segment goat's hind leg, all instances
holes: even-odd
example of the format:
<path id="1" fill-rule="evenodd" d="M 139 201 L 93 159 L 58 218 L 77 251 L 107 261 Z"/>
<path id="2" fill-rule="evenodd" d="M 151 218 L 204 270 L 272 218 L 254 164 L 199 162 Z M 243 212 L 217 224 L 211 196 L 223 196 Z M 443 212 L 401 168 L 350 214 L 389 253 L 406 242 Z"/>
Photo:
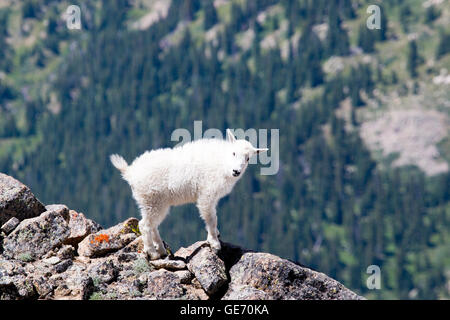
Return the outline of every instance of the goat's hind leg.
<path id="1" fill-rule="evenodd" d="M 154 246 L 158 254 L 162 257 L 167 255 L 167 252 L 164 244 L 159 234 L 157 227 L 153 227 L 152 230 L 152 237 Z"/>
<path id="2" fill-rule="evenodd" d="M 168 212 L 169 207 L 162 207 L 158 205 L 149 205 L 142 209 L 142 227 L 144 228 L 142 232 L 144 244 L 144 251 L 147 253 L 151 260 L 156 260 L 167 254 L 164 244 L 159 234 L 158 229 L 159 224 L 163 221 L 166 216 Z"/>
<path id="3" fill-rule="evenodd" d="M 139 228 L 142 235 L 143 244 L 144 246 L 143 251 L 150 259 L 151 260 L 155 260 L 159 258 L 159 254 L 157 252 L 153 243 L 153 240 L 152 229 L 149 223 L 148 224 L 148 219 L 147 214 L 142 214 L 142 218 L 140 222 L 139 223 Z"/>
<path id="4" fill-rule="evenodd" d="M 159 233 L 158 228 L 161 223 L 166 217 L 169 211 L 169 207 L 165 207 L 158 209 L 153 216 L 152 220 L 150 221 L 150 225 L 152 233 L 152 240 L 157 252 L 160 256 L 166 256 L 167 252 L 164 244 L 161 238 Z"/>

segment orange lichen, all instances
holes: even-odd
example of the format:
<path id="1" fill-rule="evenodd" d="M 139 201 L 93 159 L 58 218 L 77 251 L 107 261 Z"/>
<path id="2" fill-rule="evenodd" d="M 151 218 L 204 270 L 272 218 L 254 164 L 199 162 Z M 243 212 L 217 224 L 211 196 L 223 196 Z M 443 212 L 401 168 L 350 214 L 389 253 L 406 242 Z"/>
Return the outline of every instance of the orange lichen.
<path id="1" fill-rule="evenodd" d="M 95 244 L 96 245 L 101 243 L 104 242 L 108 243 L 110 239 L 109 240 L 109 235 L 105 234 L 101 234 L 96 236 L 90 241 L 91 244 Z"/>

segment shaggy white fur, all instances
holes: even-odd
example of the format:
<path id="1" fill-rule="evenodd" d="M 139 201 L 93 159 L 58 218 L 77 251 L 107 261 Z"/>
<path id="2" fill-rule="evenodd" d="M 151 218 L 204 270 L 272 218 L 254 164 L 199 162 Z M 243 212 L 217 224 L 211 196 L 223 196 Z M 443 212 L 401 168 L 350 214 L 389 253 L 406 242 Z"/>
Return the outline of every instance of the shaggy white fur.
<path id="1" fill-rule="evenodd" d="M 140 209 L 142 216 L 139 226 L 143 237 L 144 251 L 152 260 L 157 259 L 166 254 L 164 245 L 157 228 L 167 215 L 170 207 L 190 203 L 196 203 L 201 216 L 205 222 L 208 235 L 206 240 L 215 251 L 220 251 L 219 233 L 217 227 L 216 205 L 221 198 L 230 193 L 235 184 L 240 178 L 246 169 L 250 158 L 257 153 L 267 151 L 267 148 L 254 148 L 247 140 L 236 140 L 231 131 L 227 129 L 227 140 L 211 139 L 197 140 L 172 149 L 168 148 L 148 151 L 136 158 L 129 167 L 127 163 L 120 155 L 111 155 L 110 159 L 113 165 L 120 170 L 124 179 L 130 184 L 133 195 Z"/>

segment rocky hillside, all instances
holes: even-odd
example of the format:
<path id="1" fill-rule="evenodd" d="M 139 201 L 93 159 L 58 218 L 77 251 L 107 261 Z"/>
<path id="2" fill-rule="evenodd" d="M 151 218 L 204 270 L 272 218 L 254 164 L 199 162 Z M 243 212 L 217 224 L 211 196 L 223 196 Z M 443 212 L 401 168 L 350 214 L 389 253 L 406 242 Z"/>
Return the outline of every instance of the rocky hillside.
<path id="1" fill-rule="evenodd" d="M 141 253 L 142 246 L 137 219 L 132 218 L 105 230 L 98 224 L 64 205 L 43 205 L 37 200 L 28 187 L 11 177 L 0 173 L 0 222 L 1 226 L 0 245 L 0 299 L 209 299 L 363 299 L 339 283 L 323 274 L 268 253 L 252 252 L 224 242 L 221 251 L 217 256 L 205 242 L 197 242 L 186 248 L 180 248 L 174 253 L 168 248 L 168 258 L 154 261 L 147 261 Z"/>

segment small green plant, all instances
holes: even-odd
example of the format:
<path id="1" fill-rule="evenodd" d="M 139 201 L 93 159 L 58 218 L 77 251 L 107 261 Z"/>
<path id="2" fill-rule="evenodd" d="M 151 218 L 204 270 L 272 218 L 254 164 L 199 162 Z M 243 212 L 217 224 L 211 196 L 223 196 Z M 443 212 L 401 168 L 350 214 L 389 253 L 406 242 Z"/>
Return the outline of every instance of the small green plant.
<path id="1" fill-rule="evenodd" d="M 138 225 L 135 226 L 135 227 L 131 225 L 130 227 L 133 233 L 134 233 L 138 236 L 142 235 L 141 234 L 140 230 Z"/>
<path id="2" fill-rule="evenodd" d="M 90 295 L 89 300 L 103 300 L 104 298 L 102 293 L 100 292 L 94 292 Z"/>
<path id="3" fill-rule="evenodd" d="M 133 224 L 129 223 L 127 224 L 125 224 L 123 228 L 120 232 L 123 234 L 130 232 L 128 231 L 130 230 L 138 236 L 142 235 L 141 234 L 140 230 L 138 225 L 134 226 Z"/>
<path id="4" fill-rule="evenodd" d="M 30 262 L 34 260 L 31 254 L 27 252 L 25 253 L 23 253 L 18 256 L 18 260 L 20 260 L 24 262 Z"/>

